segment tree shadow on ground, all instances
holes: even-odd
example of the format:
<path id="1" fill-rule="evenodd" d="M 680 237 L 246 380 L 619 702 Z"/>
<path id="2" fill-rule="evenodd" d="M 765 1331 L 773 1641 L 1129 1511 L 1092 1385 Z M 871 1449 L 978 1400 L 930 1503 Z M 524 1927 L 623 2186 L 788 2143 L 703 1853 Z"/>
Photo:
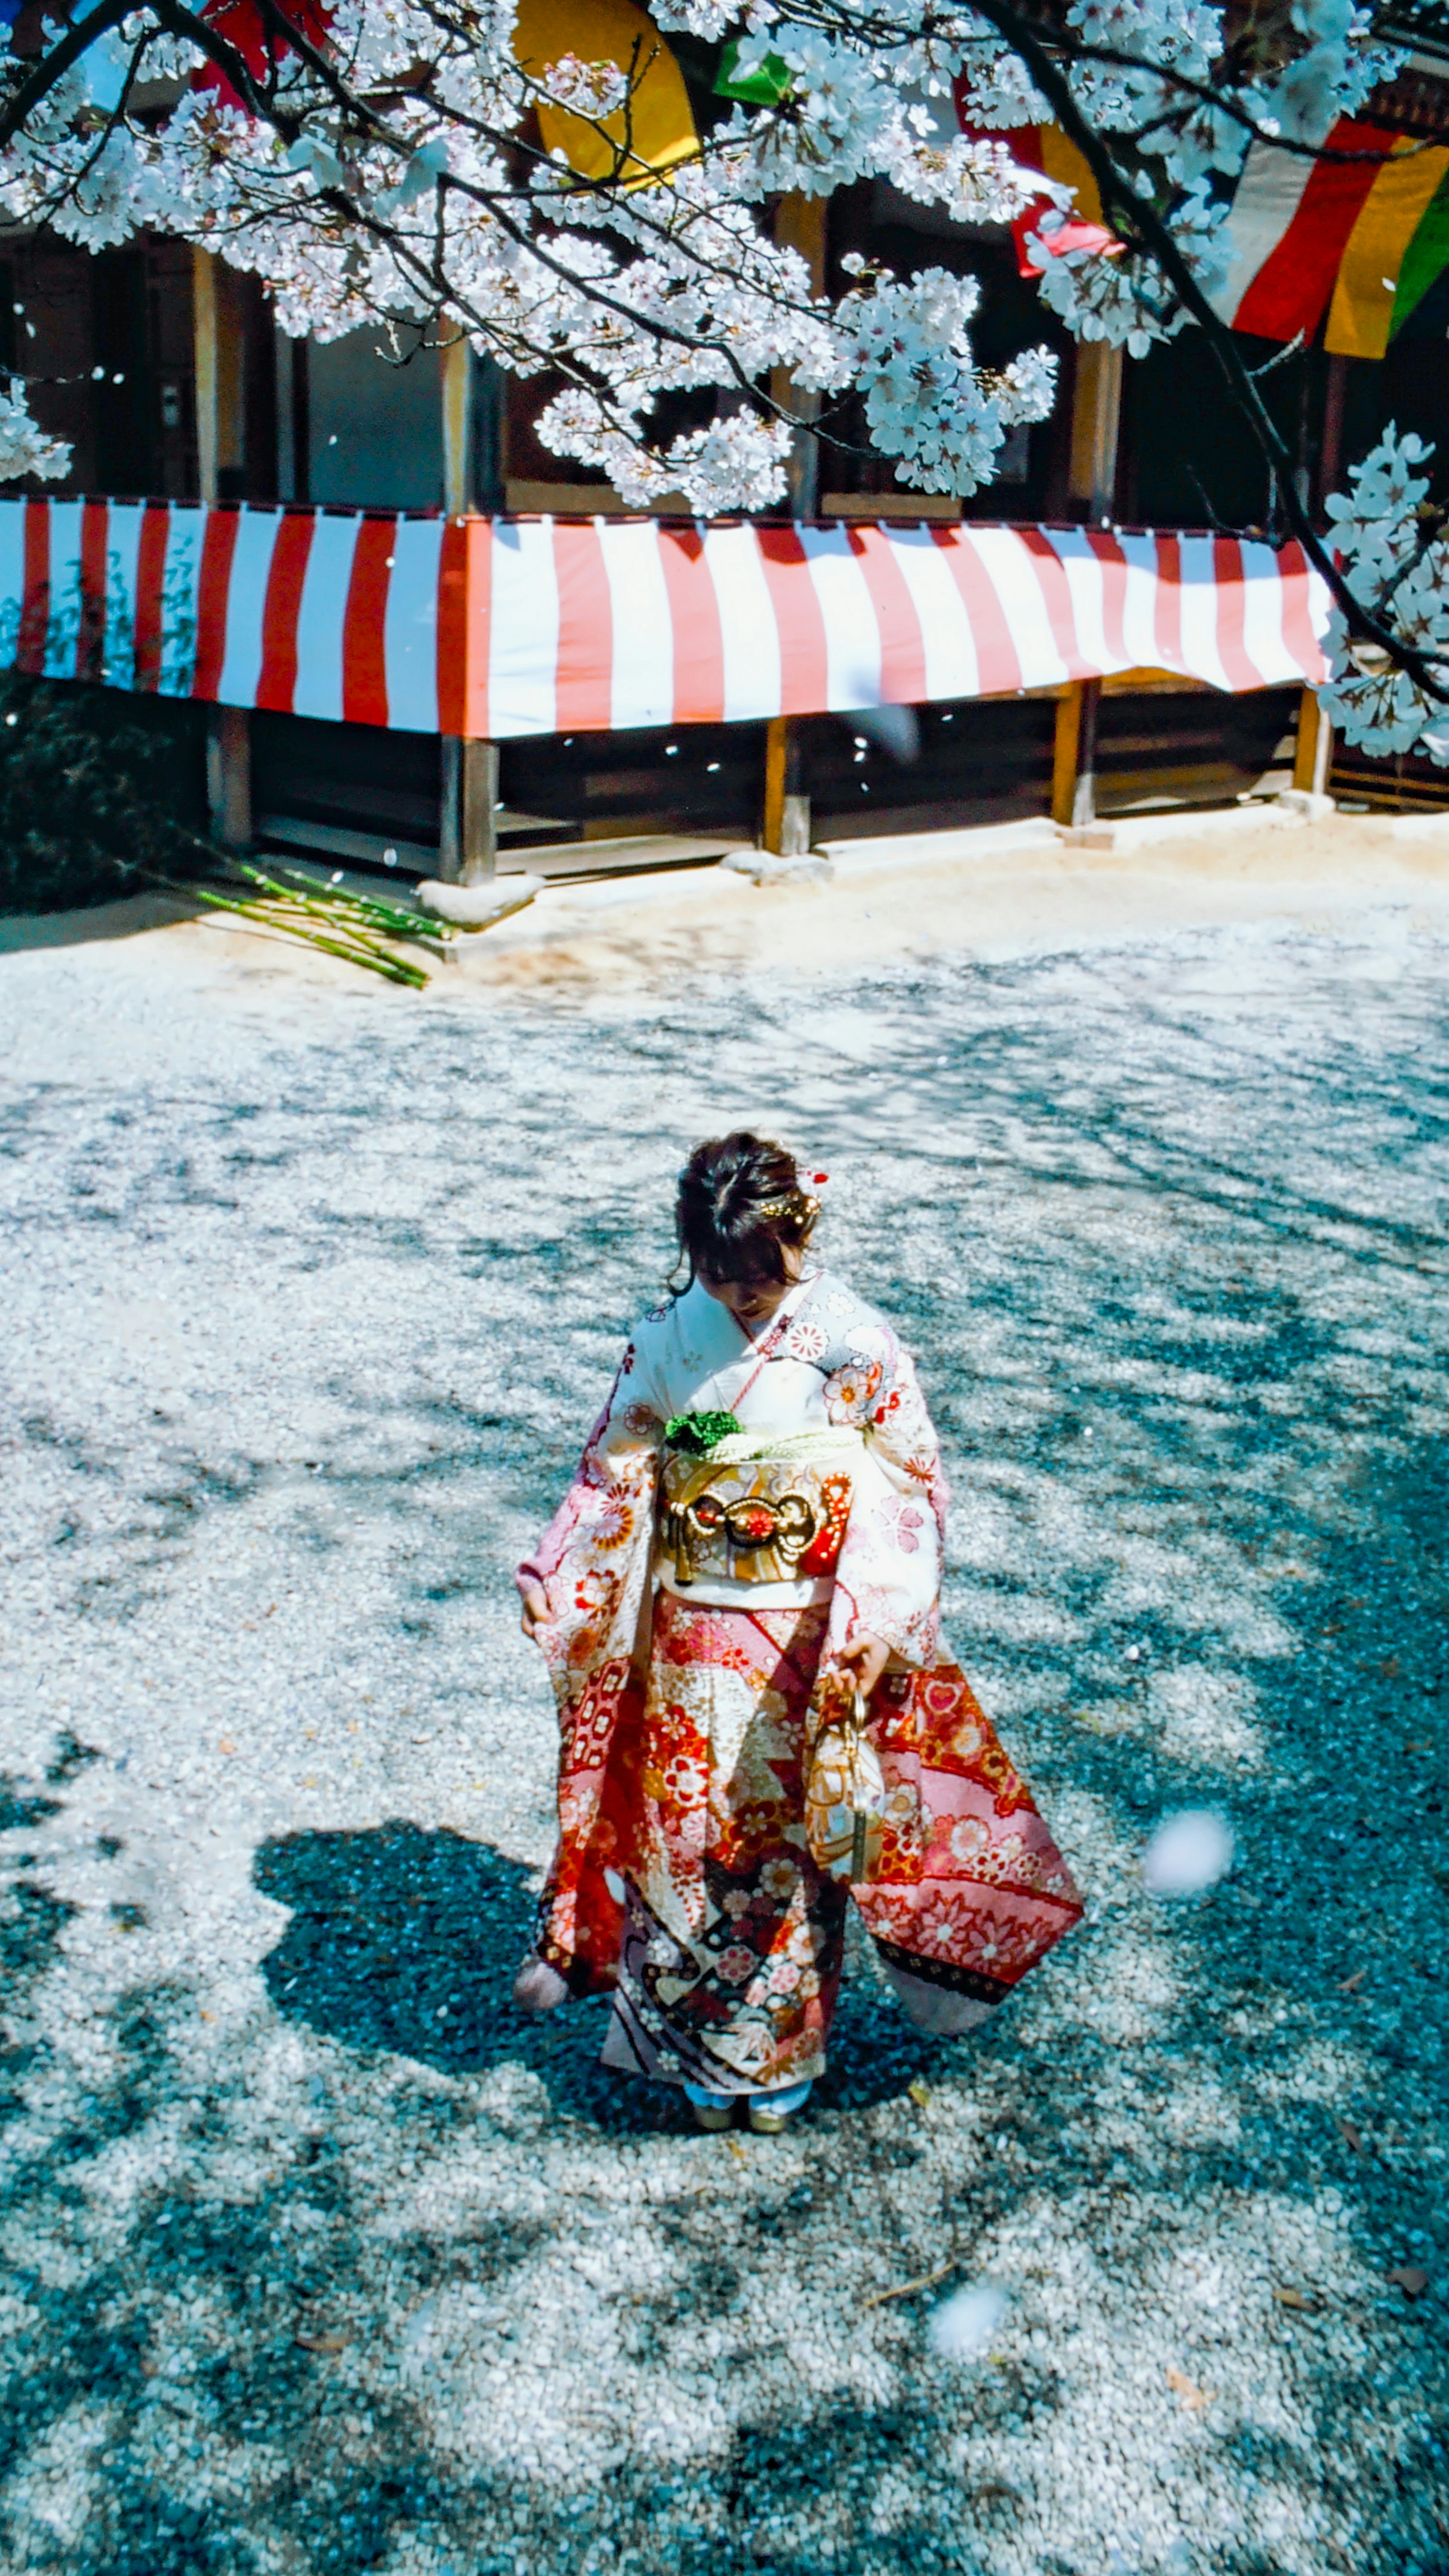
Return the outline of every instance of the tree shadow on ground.
<path id="1" fill-rule="evenodd" d="M 802 2398 L 791 2414 L 733 2431 L 704 2484 L 627 2388 L 603 2381 L 578 2428 L 595 2455 L 564 2472 L 513 2457 L 511 2432 L 458 2452 L 436 2443 L 430 2417 L 435 2378 L 475 2351 L 474 2301 L 518 2305 L 518 2278 L 571 2230 L 568 2210 L 473 2209 L 465 2224 L 382 2226 L 363 2168 L 320 2083 L 310 2123 L 256 2156 L 246 2146 L 246 2077 L 236 2064 L 206 2104 L 199 2142 L 234 2137 L 248 2176 L 154 2158 L 144 2147 L 174 2111 L 196 2005 L 186 1987 L 159 1982 L 126 1988 L 96 2023 L 109 2071 L 87 2089 L 83 2116 L 40 2135 L 25 2128 L 24 2084 L 46 2055 L 16 2041 L 0 2068 L 0 2123 L 18 2121 L 0 2192 L 12 2292 L 0 2439 L 0 2563 L 63 2576 L 259 2576 L 267 2568 L 345 2576 L 413 2560 L 465 2576 L 590 2569 L 641 2551 L 681 2576 L 887 2576 L 897 2563 L 894 2522 L 875 2511 L 881 2437 L 921 2467 L 940 2438 L 930 2391 L 880 2410 L 861 2397 Z M 301 1835 L 270 1847 L 259 1875 L 297 1911 L 267 1970 L 293 2012 L 303 1987 L 340 2038 L 460 2063 L 426 2028 L 432 1994 L 514 1961 L 524 1873 L 482 1847 L 396 1825 L 371 1836 Z M 740 2264 L 797 2260 L 810 2197 L 767 2166 L 738 2245 L 722 2247 L 717 2211 L 687 2195 L 656 2212 L 669 2270 L 621 2305 L 628 2332 L 646 2345 L 697 2313 L 729 2319 L 751 2295 Z M 72 1907 L 21 1878 L 0 1936 L 7 2005 L 17 2024 L 58 1966 Z M 468 2139 L 477 2111 L 464 2096 L 401 2086 L 383 2114 L 389 2158 Z M 56 2268 L 47 2248 L 57 2217 L 86 2218 L 95 2172 L 117 2146 L 138 2150 L 104 2229 L 87 2228 L 84 2259 Z M 370 1944 L 395 1915 L 426 1918 L 414 1954 L 412 2005 L 358 1980 Z M 948 2491 L 912 2534 L 952 2576 L 974 2576 L 980 2563 Z M 39 1828 L 64 1805 L 0 1778 L 10 1819 Z M 471 2024 L 474 2063 L 502 2062 L 506 2016 Z M 30 2484 L 63 2454 L 73 2474 L 38 2514 Z M 509 2058 L 528 2057 L 539 2029 L 507 2021 Z M 506 2358 L 513 2330 L 502 2324 L 483 2338 L 483 2359 Z M 1031 2393 L 1038 2410 L 1059 2402 L 1051 2372 L 1037 2372 Z M 434 2349 L 410 2331 L 430 2308 L 444 2312 Z M 378 2332 L 403 2365 L 380 2384 Z M 815 2542 L 815 2524 L 839 2530 L 842 2509 L 858 2536 Z"/>
<path id="2" fill-rule="evenodd" d="M 510 1988 L 530 1937 L 537 1902 L 529 1870 L 503 1853 L 445 1827 L 430 1831 L 398 1818 L 368 1830 L 296 1832 L 261 1845 L 252 1869 L 259 1891 L 290 1909 L 292 1920 L 260 1969 L 276 2012 L 357 2050 L 393 2052 L 451 2077 L 485 2074 L 503 2065 L 522 2066 L 540 2078 L 556 2111 L 615 2132 L 647 2134 L 691 2125 L 678 2090 L 617 2075 L 597 2064 L 608 2004 L 593 1998 L 535 2022 L 512 2007 Z M 941 2044 L 924 2040 L 903 2020 L 859 1935 L 851 1941 L 851 1970 L 833 2035 L 831 2067 L 818 2092 L 821 2107 L 860 2108 L 894 2098 L 942 2058 Z"/>
<path id="3" fill-rule="evenodd" d="M 0 914 L 0 956 L 38 949 L 76 946 L 125 939 L 201 916 L 204 907 L 187 897 L 145 892 L 102 903 L 51 913 Z"/>
<path id="4" fill-rule="evenodd" d="M 621 2562 L 667 2569 L 670 2576 L 895 2576 L 915 2566 L 966 2576 L 1020 2562 L 1025 2516 L 1034 2576 L 1101 2576 L 1101 2561 L 1043 2531 L 991 2445 L 1002 2429 L 1021 2447 L 1065 2436 L 1077 2397 L 1055 2351 L 1024 2348 L 951 2393 L 916 2359 L 928 2291 L 890 2307 L 880 2330 L 893 2393 L 876 2401 L 843 2373 L 833 2388 L 796 2371 L 794 2400 L 736 2421 L 702 2460 L 649 2410 L 652 2376 L 601 2375 L 563 2432 L 568 2465 L 514 2455 L 535 2430 L 507 2368 L 516 2337 L 532 2332 L 525 2285 L 538 2262 L 568 2265 L 577 2217 L 554 2202 L 530 2211 L 477 2199 L 464 2221 L 381 2215 L 355 2137 L 328 2103 L 249 2179 L 141 2158 L 126 2202 L 80 2260 L 56 2269 L 42 2241 L 61 2211 L 82 2214 L 92 2160 L 168 2118 L 195 2002 L 185 1990 L 153 1984 L 116 1997 L 107 2025 L 111 2074 L 88 2095 L 84 2124 L 18 2144 L 0 2189 L 18 2296 L 0 2422 L 0 2481 L 18 2501 L 59 2443 L 79 2465 L 80 2507 L 23 2516 L 21 2548 L 2 2562 L 55 2576 L 347 2576 L 420 2564 L 456 2576 L 590 2576 Z M 623 2351 L 659 2362 L 692 2318 L 712 2318 L 773 2369 L 790 2350 L 790 2323 L 759 2303 L 758 2280 L 812 2262 L 810 2189 L 768 2163 L 744 2204 L 728 2164 L 708 2194 L 654 2202 L 650 2223 L 663 2268 L 611 2294 Z M 268 1877 L 291 1888 L 312 1948 L 293 1943 L 289 2009 L 310 1974 L 319 2008 L 343 2013 L 351 1957 L 331 1969 L 332 1949 L 357 1950 L 369 1908 L 439 1909 L 433 1938 L 453 1940 L 452 1901 L 482 1922 L 468 1963 L 510 1958 L 521 1873 L 495 1856 L 403 1826 L 373 1837 L 301 1836 L 270 1848 Z M 368 2121 L 390 2162 L 467 2141 L 477 2114 L 465 2098 L 401 2087 Z M 68 1909 L 31 1890 L 5 1937 L 7 1999 L 16 2013 L 57 1962 Z M 1000 2160 L 950 2179 L 962 2239 L 986 2238 L 1036 2179 Z M 1340 2471 L 1284 2431 L 1229 2437 L 1263 2483 L 1333 2481 Z M 501 2374 L 492 2412 L 463 2452 L 433 2430 L 438 2383 Z M 1038 2056 L 1021 2101 L 1045 2154 L 1060 2107 Z M 1189 2195 L 1212 2193 L 1228 2163 L 1213 2141 L 1198 2142 L 1183 2181 Z M 210 2135 L 225 2137 L 246 2105 L 240 2067 L 206 2107 Z M 1281 2576 L 1272 2548 L 1244 2538 L 1221 2559 L 1236 2576 Z M 352 2003 L 381 2046 L 409 2035 L 406 2010 Z M 886 2227 L 891 2143 L 861 2130 L 857 2150 L 876 2164 Z M 853 2258 L 840 2254 L 842 2364 L 849 2352 Z M 1432 2475 L 1432 2463 L 1406 2452 L 1393 2469 L 1412 2489 Z M 1415 2576 L 1443 2576 L 1444 2561 L 1419 2553 Z M 433 2344 L 416 2333 L 430 2307 L 438 2320 Z"/>
<path id="5" fill-rule="evenodd" d="M 845 2115 L 825 2102 L 807 2152 L 753 2163 L 706 2139 L 671 2201 L 649 2189 L 666 2158 L 629 2151 L 679 2106 L 598 2071 L 599 2007 L 516 2023 L 506 1995 L 533 1913 L 525 1871 L 496 1850 L 405 1824 L 268 1844 L 256 1878 L 293 1916 L 262 1972 L 274 2007 L 212 2062 L 196 2044 L 196 1997 L 158 1981 L 96 2009 L 98 2040 L 63 2081 L 76 1983 L 64 1898 L 23 1882 L 0 1956 L 18 2120 L 0 2210 L 19 2285 L 0 2435 L 17 2545 L 0 2563 L 79 2576 L 405 2576 L 586 2576 L 628 2560 L 688 2576 L 898 2576 L 909 2567 L 1076 2576 L 1150 2566 L 1124 2529 L 1144 2496 L 1180 2516 L 1197 2576 L 1281 2576 L 1286 2566 L 1443 2576 L 1443 2457 L 1426 2433 L 1444 2361 L 1437 2325 L 1449 2238 L 1429 2127 L 1441 2091 L 1442 1759 L 1446 1451 L 1420 1383 L 1433 1311 L 1397 1207 L 1432 1106 L 1400 1058 L 1343 1051 L 1322 1073 L 1348 1180 L 1377 1167 L 1346 1105 L 1396 1121 L 1367 1210 L 1298 1158 L 1281 1064 L 1227 1078 L 1214 1040 L 1160 1131 L 1119 1016 L 1103 1015 L 1065 1068 L 1096 1088 L 1068 1099 L 1022 978 L 998 978 L 1002 1027 L 957 1047 L 935 1165 L 913 1159 L 913 1195 L 946 1210 L 971 1153 L 1033 1221 L 978 1215 L 963 1289 L 960 1224 L 902 1232 L 900 1107 L 875 1076 L 839 1088 L 823 1150 L 877 1148 L 876 1269 L 928 1363 L 966 1480 L 955 1642 L 1021 1743 L 1050 1815 L 1065 1792 L 1095 1830 L 1091 1896 L 1107 1910 L 1033 1979 L 1019 2015 L 949 2058 L 968 2116 L 853 2118 L 854 2101 L 893 2101 L 925 2056 L 855 1961 L 835 2039 Z M 605 1309 L 639 1268 L 625 1190 L 574 1239 L 550 1204 L 509 1288 L 530 1320 L 510 1384 L 582 1421 Z M 1063 2293 L 1019 2238 L 1011 2270 L 1021 2324 L 1006 2364 L 945 2376 L 923 2334 L 935 2288 L 898 2296 L 936 2257 L 993 2270 L 1011 2222 L 1056 2212 L 1048 2243 L 1089 2257 L 1083 2341 L 1062 2336 Z M 1164 1804 L 1223 1803 L 1240 1841 L 1234 1879 L 1176 1916 L 1142 1898 L 1139 1849 Z M 505 1506 L 549 1507 L 560 1458 L 502 1423 L 485 1500 L 437 1541 L 433 1582 L 474 1584 Z M 537 1089 L 500 1128 L 496 1094 L 466 1064 L 498 1205 L 530 1207 L 559 1126 L 559 1094 Z M 659 1084 L 576 1184 L 580 1205 L 658 1133 Z M 67 2522 L 45 2481 L 96 2423 L 78 2518 Z M 1173 2280 L 1178 2249 L 1227 2273 L 1227 2304 L 1197 2304 Z M 627 2254 L 589 2295 L 587 2219 L 627 2234 Z M 380 1096 L 360 1056 L 332 1069 L 355 1115 Z M 23 2021 L 30 1966 L 57 1977 L 49 2027 Z M 1165 2353 L 1218 2400 L 1179 2406 L 1160 2376 Z M 1333 2231 L 1291 2232 L 1327 2186 L 1343 2209 Z M 1434 2276 L 1421 2299 L 1390 2286 L 1407 2253 Z M 792 2282 L 824 2290 L 793 2349 Z M 42 1847 L 52 1819 L 17 1794 L 16 1826 Z M 937 2197 L 893 2199 L 914 2161 Z M 579 1053 L 569 1115 L 597 1070 Z M 1292 2507 L 1281 2547 L 1261 2504 Z M 772 1027 L 746 1019 L 753 1068 Z"/>

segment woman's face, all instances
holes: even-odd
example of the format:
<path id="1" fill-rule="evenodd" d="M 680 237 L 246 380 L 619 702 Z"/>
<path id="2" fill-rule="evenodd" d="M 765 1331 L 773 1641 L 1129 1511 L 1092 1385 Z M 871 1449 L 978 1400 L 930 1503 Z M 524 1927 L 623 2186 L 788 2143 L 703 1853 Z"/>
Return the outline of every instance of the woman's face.
<path id="1" fill-rule="evenodd" d="M 781 1246 L 781 1258 L 786 1277 L 782 1280 L 744 1281 L 712 1278 L 701 1270 L 698 1274 L 700 1284 L 710 1296 L 723 1305 L 747 1333 L 770 1319 L 803 1273 L 804 1253 L 802 1246 Z"/>

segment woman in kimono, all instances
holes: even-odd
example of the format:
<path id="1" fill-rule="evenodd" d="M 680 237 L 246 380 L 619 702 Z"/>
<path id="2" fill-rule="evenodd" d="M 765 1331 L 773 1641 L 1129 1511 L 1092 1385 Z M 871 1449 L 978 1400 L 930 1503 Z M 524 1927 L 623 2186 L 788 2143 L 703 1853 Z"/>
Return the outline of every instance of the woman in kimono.
<path id="1" fill-rule="evenodd" d="M 938 1605 L 945 1484 L 915 1369 L 886 1320 L 811 1256 L 818 1202 L 785 1149 L 741 1131 L 697 1148 L 680 1177 L 676 1221 L 687 1285 L 639 1323 L 564 1503 L 519 1575 L 524 1628 L 546 1654 L 561 1719 L 557 1849 L 541 1901 L 537 1944 L 514 1989 L 523 2010 L 548 2011 L 569 1993 L 613 1995 L 604 2062 L 682 2086 L 702 2127 L 723 2129 L 742 2108 L 755 2131 L 781 2130 L 821 2074 L 842 1967 L 846 1907 L 853 1896 L 907 2014 L 926 2033 L 945 2036 L 978 2026 L 1082 1911 L 1064 1862 L 958 1668 L 940 1655 Z M 884 1781 L 884 1833 L 870 1881 L 849 1888 L 812 1859 L 804 1824 L 810 1751 L 861 1691 Z"/>

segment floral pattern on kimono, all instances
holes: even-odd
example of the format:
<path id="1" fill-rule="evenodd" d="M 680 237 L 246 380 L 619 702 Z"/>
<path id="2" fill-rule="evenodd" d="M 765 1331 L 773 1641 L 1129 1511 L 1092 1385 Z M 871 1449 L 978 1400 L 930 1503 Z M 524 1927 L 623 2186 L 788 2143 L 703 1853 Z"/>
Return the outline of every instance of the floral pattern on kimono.
<path id="1" fill-rule="evenodd" d="M 825 1627 L 824 1607 L 759 1613 L 687 1603 L 664 1591 L 658 1598 L 641 1741 L 635 1874 L 624 1884 L 625 1923 L 612 2025 L 603 2051 L 606 2064 L 723 2091 L 764 2089 L 817 2076 L 841 1976 L 846 1890 L 817 1870 L 805 1843 L 803 1765 L 810 1697 Z"/>
<path id="2" fill-rule="evenodd" d="M 650 1566 L 662 1424 L 630 1395 L 631 1345 L 566 1496 L 526 1573 L 549 1595 L 550 1620 L 538 1637 L 548 1663 L 559 1715 L 558 1840 L 542 1903 L 539 1951 L 581 1993 L 607 1990 L 613 1984 L 623 1916 L 610 1882 L 629 1872 L 635 1816 L 630 1771 L 644 1701 L 636 1652 L 639 1627 L 651 1609 Z"/>
<path id="3" fill-rule="evenodd" d="M 949 2033 L 978 2023 L 1081 1916 L 1081 1900 L 1045 1825 L 958 1667 L 940 1651 L 939 1588 L 946 1491 L 933 1427 L 912 1364 L 886 1320 L 827 1272 L 753 1345 L 698 1285 L 640 1323 L 565 1502 L 520 1577 L 545 1589 L 552 1623 L 542 1635 L 560 1710 L 559 1842 L 541 1903 L 539 1948 L 578 1992 L 620 1990 L 620 2020 L 638 2061 L 681 2056 L 693 2043 L 737 2065 L 753 2006 L 718 2019 L 721 1980 L 708 1961 L 732 1869 L 759 1873 L 773 1856 L 797 1862 L 804 1846 L 793 1755 L 788 1799 L 735 1779 L 693 1723 L 683 1676 L 694 1653 L 716 1708 L 731 1657 L 756 1671 L 745 1691 L 769 1690 L 736 1622 L 821 1612 L 810 1636 L 802 1756 L 854 1687 L 840 1656 L 863 1633 L 887 1643 L 891 1662 L 872 1700 L 871 1730 L 888 1788 L 887 1836 L 878 1878 L 851 1891 L 909 2014 L 926 2030 Z M 777 1600 L 767 1585 L 735 1602 L 715 1601 L 691 1651 L 685 1606 L 664 1594 L 650 1609 L 654 1520 L 665 1420 L 686 1410 L 734 1409 L 759 1437 L 831 1427 L 858 1436 L 844 1536 L 828 1599 Z M 771 2082 L 809 2055 L 793 2028 L 779 2028 L 766 2058 Z M 819 2050 L 834 1985 L 819 1961 L 823 2019 L 808 2044 Z M 824 1960 L 830 1948 L 822 1912 L 810 1935 Z"/>

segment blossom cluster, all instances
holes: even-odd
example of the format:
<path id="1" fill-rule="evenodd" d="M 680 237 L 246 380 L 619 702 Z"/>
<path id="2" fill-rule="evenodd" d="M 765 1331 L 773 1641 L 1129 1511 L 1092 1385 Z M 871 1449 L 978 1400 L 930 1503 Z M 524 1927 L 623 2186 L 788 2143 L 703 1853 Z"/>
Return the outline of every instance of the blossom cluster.
<path id="1" fill-rule="evenodd" d="M 62 479 L 70 469 L 71 450 L 68 444 L 45 434 L 31 416 L 24 387 L 17 386 L 8 394 L 0 394 L 0 483 L 28 477 L 46 480 Z"/>
<path id="2" fill-rule="evenodd" d="M 956 225 L 999 228 L 1047 206 L 1070 213 L 1072 191 L 1013 158 L 1012 134 L 1054 112 L 1035 84 L 1065 81 L 1075 112 L 1110 149 L 1121 184 L 1105 212 L 1121 241 L 1055 253 L 1041 230 L 1042 300 L 1072 334 L 1144 351 L 1187 318 L 1132 210 L 1149 206 L 1203 286 L 1214 282 L 1231 190 L 1252 136 L 1317 139 L 1392 63 L 1355 0 L 1285 0 L 1248 50 L 1225 46 L 1224 9 L 1205 0 L 1071 0 L 1049 33 L 943 0 L 656 0 L 654 26 L 730 52 L 730 70 L 680 149 L 652 160 L 640 133 L 655 59 L 644 46 L 625 67 L 579 56 L 532 63 L 506 0 L 280 0 L 293 41 L 255 0 L 158 17 L 141 1 L 59 72 L 0 152 L 0 214 L 100 249 L 144 226 L 186 237 L 264 279 L 284 329 L 325 339 L 379 324 L 398 352 L 458 335 L 540 388 L 540 435 L 556 451 L 602 467 L 635 504 L 675 493 L 702 512 L 773 506 L 784 496 L 799 420 L 848 442 L 854 418 L 908 486 L 968 495 L 990 479 L 1008 427 L 1043 417 L 1054 396 L 1054 359 L 1043 345 L 983 371 L 970 339 L 977 283 L 932 266 L 906 277 L 881 269 L 823 286 L 774 220 L 780 197 L 820 199 L 858 181 L 881 184 Z M 17 381 L 0 470 L 45 471 Z M 595 143 L 586 161 L 547 140 L 562 112 Z"/>
<path id="3" fill-rule="evenodd" d="M 1423 659 L 1433 687 L 1426 689 L 1383 645 L 1351 635 L 1343 611 L 1335 606 L 1326 643 L 1334 677 L 1320 696 L 1322 707 L 1345 740 L 1381 757 L 1420 749 L 1441 765 L 1449 765 L 1449 546 L 1440 512 L 1429 507 L 1429 476 L 1421 471 L 1435 451 L 1411 432 L 1401 437 L 1392 423 L 1370 455 L 1349 471 L 1350 494 L 1331 496 L 1327 504 L 1335 554 L 1355 598 Z"/>
<path id="4" fill-rule="evenodd" d="M 867 420 L 878 446 L 898 458 L 897 478 L 928 492 L 947 490 L 968 494 L 991 479 L 995 459 L 1008 427 L 1047 418 L 1055 391 L 1056 359 L 1044 346 L 1029 350 L 989 377 L 975 367 L 967 328 L 980 300 L 978 283 L 929 268 L 908 283 L 875 278 L 841 303 L 836 320 L 854 342 L 853 378 L 864 389 Z"/>

